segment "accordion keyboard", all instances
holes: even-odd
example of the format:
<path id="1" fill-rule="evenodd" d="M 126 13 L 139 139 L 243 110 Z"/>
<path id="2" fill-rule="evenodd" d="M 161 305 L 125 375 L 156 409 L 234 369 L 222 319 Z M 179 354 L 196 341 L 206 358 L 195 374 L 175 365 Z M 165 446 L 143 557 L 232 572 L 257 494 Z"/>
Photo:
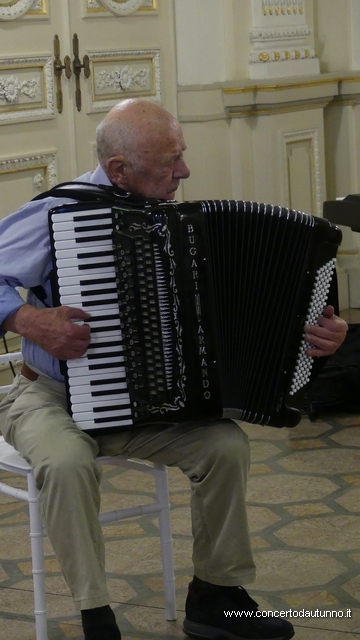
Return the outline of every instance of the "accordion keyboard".
<path id="1" fill-rule="evenodd" d="M 87 351 L 83 357 L 67 361 L 68 392 L 72 415 L 78 427 L 88 431 L 104 428 L 125 427 L 133 424 L 129 394 L 127 388 L 123 351 L 124 347 L 119 314 L 115 266 L 112 248 L 112 220 L 111 209 L 99 209 L 95 211 L 80 210 L 70 211 L 60 211 L 52 214 L 53 236 L 53 243 L 58 280 L 60 304 L 81 308 L 90 314 L 91 341 Z"/>

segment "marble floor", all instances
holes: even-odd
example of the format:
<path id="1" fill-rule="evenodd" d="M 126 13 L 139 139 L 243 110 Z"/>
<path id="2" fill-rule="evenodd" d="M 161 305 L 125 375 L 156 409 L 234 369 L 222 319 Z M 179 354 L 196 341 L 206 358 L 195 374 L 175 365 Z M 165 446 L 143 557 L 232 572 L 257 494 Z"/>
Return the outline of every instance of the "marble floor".
<path id="1" fill-rule="evenodd" d="M 252 540 L 258 570 L 256 582 L 247 588 L 265 610 L 294 610 L 298 616 L 292 618 L 298 640 L 360 640 L 360 415 L 343 415 L 322 417 L 313 424 L 305 417 L 296 429 L 278 429 L 243 425 L 251 441 L 252 463 L 247 496 Z M 185 638 L 181 628 L 187 585 L 191 575 L 191 533 L 189 511 L 189 490 L 186 478 L 177 470 L 169 469 L 176 578 L 178 618 L 176 622 L 165 622 L 157 522 L 152 514 L 105 526 L 108 580 L 114 609 L 125 640 L 169 640 Z M 32 586 L 27 506 L 1 494 L 0 499 L 0 640 L 11 638 L 30 640 L 35 639 L 32 614 Z M 47 600 L 49 615 L 49 640 L 82 639 L 80 622 L 49 543 L 45 538 Z M 148 478 L 136 471 L 124 470 L 109 466 L 105 468 L 102 487 L 104 508 L 128 506 L 152 501 L 153 490 Z M 301 611 L 329 611 L 328 617 L 301 617 Z M 8 474 L 0 473 L 0 480 L 6 480 Z M 20 487 L 24 479 L 16 478 Z"/>

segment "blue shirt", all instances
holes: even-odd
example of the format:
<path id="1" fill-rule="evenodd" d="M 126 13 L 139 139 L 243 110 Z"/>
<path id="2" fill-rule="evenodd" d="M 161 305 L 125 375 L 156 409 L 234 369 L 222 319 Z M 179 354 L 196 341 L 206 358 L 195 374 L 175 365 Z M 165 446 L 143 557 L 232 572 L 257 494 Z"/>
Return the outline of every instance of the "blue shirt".
<path id="1" fill-rule="evenodd" d="M 52 267 L 52 261 L 48 221 L 48 211 L 52 208 L 61 204 L 73 202 L 70 198 L 48 198 L 25 204 L 15 213 L 8 216 L 0 222 L 0 324 L 9 316 L 16 312 L 25 303 L 15 287 L 22 287 L 26 289 L 40 285 L 44 286 L 47 296 L 46 302 L 52 307 L 52 298 L 49 278 Z M 46 375 L 59 381 L 64 379 L 60 372 L 59 361 L 30 340 L 22 338 L 22 353 L 27 363 Z M 112 185 L 102 168 L 98 166 L 95 171 L 86 173 L 76 180 L 96 184 Z M 44 307 L 32 292 L 28 290 L 27 297 L 27 303 L 39 308 Z M 6 332 L 0 330 L 0 337 L 4 336 Z"/>

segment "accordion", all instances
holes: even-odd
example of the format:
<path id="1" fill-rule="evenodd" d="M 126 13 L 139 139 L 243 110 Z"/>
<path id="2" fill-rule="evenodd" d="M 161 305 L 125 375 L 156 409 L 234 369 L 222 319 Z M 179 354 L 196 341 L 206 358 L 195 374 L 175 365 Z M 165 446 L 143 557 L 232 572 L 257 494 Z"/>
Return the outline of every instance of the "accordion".
<path id="1" fill-rule="evenodd" d="M 331 280 L 334 275 L 336 250 L 341 241 L 341 231 L 326 220 L 282 207 L 242 201 L 134 201 L 118 197 L 113 203 L 97 201 L 62 205 L 48 212 L 53 254 L 55 304 L 81 307 L 90 314 L 91 342 L 84 357 L 66 361 L 66 382 L 70 412 L 78 427 L 93 435 L 155 423 L 172 424 L 180 422 L 232 418 L 263 425 L 292 427 L 298 424 L 314 360 L 304 353 L 309 346 L 304 340 L 304 323 L 315 323 L 327 302 Z"/>

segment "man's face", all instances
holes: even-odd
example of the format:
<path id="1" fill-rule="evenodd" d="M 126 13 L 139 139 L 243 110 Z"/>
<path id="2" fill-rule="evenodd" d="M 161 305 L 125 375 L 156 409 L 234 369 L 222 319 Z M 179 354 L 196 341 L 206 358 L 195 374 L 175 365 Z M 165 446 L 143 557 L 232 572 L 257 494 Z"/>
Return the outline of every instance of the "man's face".
<path id="1" fill-rule="evenodd" d="M 139 162 L 135 167 L 129 164 L 125 167 L 126 183 L 126 189 L 135 194 L 147 197 L 167 200 L 174 199 L 180 180 L 189 177 L 190 173 L 183 157 L 185 145 L 180 127 L 174 125 L 163 133 L 145 141 L 141 145 L 139 151 Z"/>

